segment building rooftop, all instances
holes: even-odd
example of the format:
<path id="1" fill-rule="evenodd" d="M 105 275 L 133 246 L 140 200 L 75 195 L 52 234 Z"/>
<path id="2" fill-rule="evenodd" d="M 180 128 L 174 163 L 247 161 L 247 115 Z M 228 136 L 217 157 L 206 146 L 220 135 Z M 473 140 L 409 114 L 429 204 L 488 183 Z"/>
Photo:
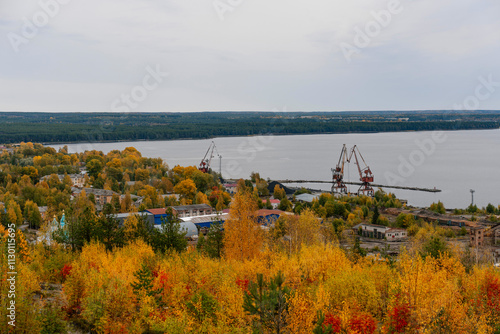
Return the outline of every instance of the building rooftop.
<path id="1" fill-rule="evenodd" d="M 115 194 L 119 195 L 118 194 L 111 190 L 101 189 L 91 188 L 87 188 L 79 189 L 81 188 L 72 187 L 72 192 L 78 194 L 82 192 L 83 191 L 85 191 L 86 194 L 90 194 L 91 193 L 95 195 L 106 196 L 111 196 Z"/>
<path id="2" fill-rule="evenodd" d="M 385 232 L 406 232 L 406 229 L 400 228 L 390 228 Z"/>
<path id="3" fill-rule="evenodd" d="M 212 207 L 206 204 L 196 204 L 192 205 L 188 205 L 174 206 L 171 207 L 177 211 L 190 210 L 197 209 L 195 210 L 206 209 L 212 209 Z"/>
<path id="4" fill-rule="evenodd" d="M 220 221 L 220 220 L 224 221 L 228 219 L 229 218 L 229 214 L 225 213 L 223 214 L 217 214 L 201 216 L 189 217 L 187 217 L 179 218 L 183 221 L 190 221 L 194 223 L 195 224 L 200 224 L 215 221 Z"/>
<path id="5" fill-rule="evenodd" d="M 143 216 L 143 215 L 147 216 L 148 215 L 152 215 L 151 213 L 144 211 L 146 212 L 137 212 L 119 213 L 114 215 L 115 218 L 126 218 L 133 215 Z"/>
<path id="6" fill-rule="evenodd" d="M 164 208 L 157 208 L 153 209 L 149 209 L 145 210 L 145 211 L 150 213 L 154 215 L 161 215 L 166 214 L 166 209 Z"/>
<path id="7" fill-rule="evenodd" d="M 319 199 L 319 195 L 316 195 L 304 193 L 305 194 L 302 194 L 295 196 L 296 200 L 307 202 L 311 203 L 314 199 Z"/>
<path id="8" fill-rule="evenodd" d="M 262 209 L 257 211 L 257 215 L 260 216 L 276 215 L 280 215 L 286 212 L 280 210 L 276 210 Z"/>

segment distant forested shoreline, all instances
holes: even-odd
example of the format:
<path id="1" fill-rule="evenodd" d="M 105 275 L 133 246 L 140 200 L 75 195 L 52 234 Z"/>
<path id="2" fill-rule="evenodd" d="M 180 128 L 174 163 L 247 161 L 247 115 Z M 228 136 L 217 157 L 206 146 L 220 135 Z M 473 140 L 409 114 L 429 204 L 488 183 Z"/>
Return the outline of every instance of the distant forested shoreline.
<path id="1" fill-rule="evenodd" d="M 447 111 L 378 111 L 374 112 L 212 112 L 190 113 L 41 113 L 29 112 L 0 112 L 0 143 L 38 142 L 45 143 L 93 142 L 155 140 L 207 139 L 217 137 L 242 136 L 266 134 L 284 135 L 345 133 L 362 133 L 449 130 L 479 130 L 500 128 L 500 111 L 451 112 Z"/>

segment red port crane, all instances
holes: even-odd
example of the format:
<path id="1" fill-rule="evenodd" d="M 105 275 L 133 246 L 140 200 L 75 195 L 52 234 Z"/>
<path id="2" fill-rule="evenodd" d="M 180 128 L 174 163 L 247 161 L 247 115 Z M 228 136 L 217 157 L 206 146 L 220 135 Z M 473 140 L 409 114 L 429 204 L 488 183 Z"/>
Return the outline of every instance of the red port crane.
<path id="1" fill-rule="evenodd" d="M 214 151 L 221 160 L 222 156 L 218 153 L 215 143 L 214 144 L 213 140 L 200 164 L 198 169 L 204 173 L 209 173 L 210 171 L 211 161 L 214 156 Z"/>
<path id="2" fill-rule="evenodd" d="M 353 156 L 358 169 L 360 180 L 362 184 L 358 190 L 358 195 L 374 196 L 374 191 L 371 184 L 374 180 L 374 176 L 369 167 L 366 163 L 357 145 L 354 145 L 350 151 L 348 156 L 346 145 L 344 143 L 338 163 L 335 169 L 332 169 L 333 175 L 333 180 L 332 193 L 347 194 L 347 188 L 343 179 L 345 162 L 350 163 Z M 363 166 L 359 165 L 362 161 Z"/>
<path id="3" fill-rule="evenodd" d="M 374 182 L 374 176 L 369 167 L 366 163 L 357 146 L 355 144 L 351 150 L 351 153 L 349 159 L 349 163 L 354 154 L 355 160 L 355 164 L 357 165 L 360 178 L 362 184 L 358 190 L 358 195 L 374 196 L 374 191 L 370 183 Z M 358 159 L 358 154 L 364 164 L 363 169 L 360 165 L 360 161 Z"/>

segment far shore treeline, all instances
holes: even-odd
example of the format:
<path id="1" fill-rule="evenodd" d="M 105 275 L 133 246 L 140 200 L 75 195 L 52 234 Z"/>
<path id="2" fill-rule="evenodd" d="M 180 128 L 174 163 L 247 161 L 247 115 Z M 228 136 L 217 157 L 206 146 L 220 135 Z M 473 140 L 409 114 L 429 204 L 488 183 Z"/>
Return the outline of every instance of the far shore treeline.
<path id="1" fill-rule="evenodd" d="M 190 113 L 38 113 L 30 112 L 0 112 L 0 143 L 36 142 L 55 143 L 109 141 L 158 140 L 193 139 L 203 139 L 228 136 L 241 136 L 265 134 L 286 135 L 305 134 L 352 133 L 449 130 L 494 129 L 500 128 L 500 111 L 375 111 L 373 112 L 212 112 Z"/>

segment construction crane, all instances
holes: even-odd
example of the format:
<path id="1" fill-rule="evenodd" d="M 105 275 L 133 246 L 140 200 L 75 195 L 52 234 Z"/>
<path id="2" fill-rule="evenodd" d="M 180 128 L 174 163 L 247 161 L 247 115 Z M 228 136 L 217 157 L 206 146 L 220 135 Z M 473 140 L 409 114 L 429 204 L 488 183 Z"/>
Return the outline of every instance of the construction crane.
<path id="1" fill-rule="evenodd" d="M 211 164 L 211 161 L 214 156 L 214 152 L 215 152 L 221 161 L 222 157 L 218 152 L 215 143 L 214 144 L 213 140 L 200 164 L 198 169 L 204 173 L 209 173 Z"/>
<path id="2" fill-rule="evenodd" d="M 358 195 L 374 196 L 374 191 L 371 185 L 374 180 L 374 176 L 369 167 L 364 160 L 364 159 L 360 152 L 358 147 L 355 144 L 352 149 L 348 160 L 349 163 L 353 155 L 355 159 L 355 164 L 357 165 L 361 183 L 362 183 L 358 191 Z M 360 165 L 360 161 L 358 159 L 358 154 L 364 164 L 363 169 Z"/>
<path id="3" fill-rule="evenodd" d="M 345 163 L 348 161 L 348 151 L 345 143 L 342 148 L 341 154 L 338 162 L 335 169 L 332 168 L 331 170 L 333 173 L 333 178 L 332 193 L 337 194 L 347 194 L 347 187 L 343 180 Z"/>

